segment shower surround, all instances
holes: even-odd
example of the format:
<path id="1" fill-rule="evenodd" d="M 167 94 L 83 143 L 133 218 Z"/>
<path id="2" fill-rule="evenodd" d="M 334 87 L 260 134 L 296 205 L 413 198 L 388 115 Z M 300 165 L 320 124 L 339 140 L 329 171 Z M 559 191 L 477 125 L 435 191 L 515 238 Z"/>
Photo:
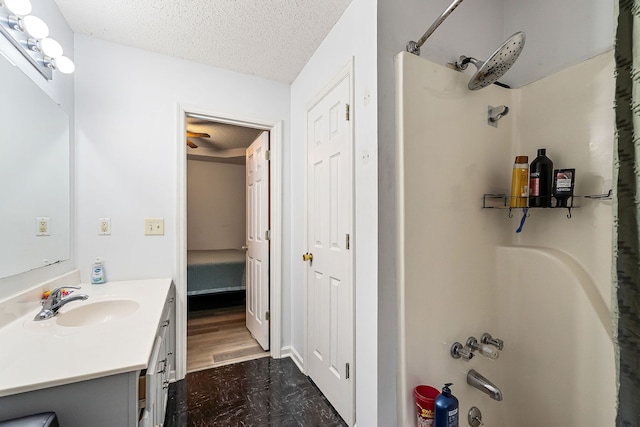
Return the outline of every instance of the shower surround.
<path id="1" fill-rule="evenodd" d="M 483 193 L 509 193 L 512 163 L 516 155 L 528 155 L 531 162 L 538 148 L 545 148 L 557 168 L 576 168 L 575 194 L 601 194 L 612 176 L 613 126 L 613 56 L 610 51 L 519 89 L 506 89 L 493 85 L 477 92 L 466 89 L 470 76 L 404 52 L 396 56 L 398 194 L 398 349 L 398 426 L 414 426 L 417 420 L 412 388 L 423 383 L 440 389 L 445 382 L 453 382 L 452 390 L 460 401 L 460 425 L 467 425 L 467 413 L 473 405 L 481 409 L 486 426 L 592 425 L 613 427 L 615 419 L 615 364 L 609 316 L 611 284 L 611 202 L 578 198 L 581 208 L 573 210 L 571 220 L 564 209 L 533 209 L 520 234 L 514 233 L 523 214 L 515 209 L 512 220 L 504 210 L 481 210 Z M 484 331 L 506 342 L 498 360 L 490 360 L 479 354 L 469 362 L 450 357 L 450 346 L 473 336 L 479 339 Z M 474 368 L 501 389 L 505 400 L 498 402 L 465 383 L 467 372 Z M 496 127 L 487 125 L 487 106 L 507 105 L 510 113 Z"/>

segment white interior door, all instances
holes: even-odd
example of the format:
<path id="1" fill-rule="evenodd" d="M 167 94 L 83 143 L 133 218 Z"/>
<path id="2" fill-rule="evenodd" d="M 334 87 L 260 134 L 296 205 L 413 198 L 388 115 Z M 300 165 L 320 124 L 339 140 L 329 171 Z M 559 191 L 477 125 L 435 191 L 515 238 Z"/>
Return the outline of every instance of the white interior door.
<path id="1" fill-rule="evenodd" d="M 269 241 L 266 235 L 269 229 L 269 163 L 266 157 L 269 149 L 269 133 L 265 131 L 254 141 L 246 151 L 246 170 L 247 224 L 247 255 L 246 278 L 246 326 L 264 350 L 269 350 Z"/>
<path id="2" fill-rule="evenodd" d="M 353 191 L 352 140 L 351 123 L 348 116 L 351 88 L 350 74 L 346 73 L 307 113 L 307 232 L 308 252 L 306 257 L 307 267 L 307 348 L 306 365 L 308 374 L 347 423 L 353 426 L 354 416 L 354 361 L 353 256 L 350 246 L 353 218 Z"/>

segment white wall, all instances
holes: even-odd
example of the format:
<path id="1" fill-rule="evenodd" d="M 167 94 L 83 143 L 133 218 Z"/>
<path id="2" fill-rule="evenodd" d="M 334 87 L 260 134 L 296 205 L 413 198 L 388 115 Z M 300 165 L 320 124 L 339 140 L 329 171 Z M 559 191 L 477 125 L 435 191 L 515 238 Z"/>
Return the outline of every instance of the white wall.
<path id="1" fill-rule="evenodd" d="M 512 423 L 525 427 L 549 424 L 614 426 L 615 422 L 616 392 L 616 368 L 611 334 L 610 309 L 612 286 L 612 202 L 579 198 L 580 208 L 573 210 L 571 219 L 566 219 L 566 210 L 533 210 L 522 233 L 515 238 L 516 245 L 499 250 L 505 263 L 497 265 L 503 275 L 498 285 L 503 309 L 499 310 L 501 332 L 511 344 L 504 360 L 504 384 L 512 397 L 500 426 Z M 576 168 L 575 194 L 583 195 L 603 193 L 603 182 L 610 182 L 613 174 L 614 126 L 614 53 L 610 51 L 523 87 L 519 103 L 515 105 L 518 123 L 514 152 L 525 154 L 532 160 L 538 148 L 547 148 L 547 155 L 554 163 L 554 168 Z M 533 423 L 525 414 L 530 407 L 545 408 Z M 567 401 L 557 396 L 574 396 Z"/>
<path id="2" fill-rule="evenodd" d="M 184 286 L 177 270 L 179 241 L 176 232 L 178 224 L 179 153 L 183 150 L 184 138 L 180 131 L 183 107 L 221 117 L 228 116 L 274 122 L 283 121 L 283 151 L 286 159 L 289 148 L 290 87 L 285 84 L 223 70 L 76 34 L 76 105 L 77 259 L 83 282 L 88 281 L 90 266 L 94 257 L 104 256 L 107 280 L 172 277 L 179 288 Z M 165 236 L 143 236 L 143 221 L 144 217 L 161 217 L 165 219 Z M 112 235 L 97 236 L 97 221 L 99 217 L 111 217 Z M 291 329 L 289 306 L 283 303 L 282 326 L 284 331 Z M 287 205 L 291 196 L 287 189 L 283 189 L 283 205 Z M 186 304 L 186 295 L 178 295 L 178 304 Z M 284 228 L 284 239 L 290 238 L 289 229 Z M 291 284 L 284 282 L 282 286 L 285 293 Z"/>
<path id="3" fill-rule="evenodd" d="M 613 50 L 605 53 L 522 88 L 520 101 L 516 110 L 519 124 L 513 154 L 522 153 L 533 160 L 538 148 L 547 148 L 546 154 L 554 163 L 554 168 L 576 168 L 575 193 L 579 195 L 601 194 L 606 180 L 610 190 L 613 173 L 614 130 L 614 65 Z M 581 207 L 573 213 L 572 219 L 564 221 L 550 220 L 558 215 L 564 219 L 562 212 L 543 210 L 526 222 L 527 232 L 520 235 L 519 243 L 532 246 L 548 246 L 568 252 L 576 257 L 598 284 L 601 298 L 610 304 L 612 211 L 611 203 L 578 198 Z"/>
<path id="4" fill-rule="evenodd" d="M 527 84 L 558 72 L 566 68 L 577 64 L 612 49 L 614 41 L 614 25 L 617 18 L 614 14 L 614 1 L 554 0 L 510 0 L 504 2 L 504 39 L 517 31 L 524 31 L 527 36 L 525 48 L 517 63 L 502 80 L 516 87 L 521 87 Z"/>
<path id="5" fill-rule="evenodd" d="M 178 104 L 200 107 L 209 111 L 281 120 L 289 116 L 289 89 L 287 85 L 222 70 L 83 36 L 76 35 L 77 68 L 76 77 L 76 103 L 78 231 L 78 265 L 82 272 L 83 280 L 87 280 L 91 261 L 97 256 L 105 257 L 106 272 L 110 280 L 171 276 L 175 278 L 177 189 L 178 144 L 184 143 L 178 132 L 179 119 Z M 145 217 L 165 217 L 165 236 L 143 236 L 143 221 Z M 96 230 L 98 217 L 111 217 L 112 235 L 98 236 Z M 285 148 L 288 140 L 285 129 Z"/>
<path id="6" fill-rule="evenodd" d="M 399 221 L 400 369 L 399 395 L 401 411 L 399 425 L 413 425 L 416 416 L 411 389 L 421 383 L 439 387 L 445 382 L 454 382 L 463 418 L 471 406 L 479 406 L 488 425 L 536 426 L 541 424 L 613 426 L 615 417 L 615 363 L 610 326 L 612 203 L 579 198 L 580 209 L 574 209 L 570 220 L 565 209 L 539 209 L 531 211 L 521 234 L 515 234 L 522 212 L 509 219 L 505 210 L 480 210 L 482 193 L 509 191 L 511 165 L 516 154 L 535 158 L 537 148 L 546 148 L 555 168 L 576 167 L 576 194 L 602 193 L 603 181 L 611 179 L 613 160 L 613 56 L 611 51 L 519 89 L 506 90 L 492 86 L 477 92 L 466 91 L 466 76 L 408 54 L 402 54 L 401 70 L 400 151 Z M 505 348 L 499 360 L 489 361 L 480 356 L 467 363 L 451 358 L 448 351 L 455 340 L 464 343 L 469 335 L 478 337 L 485 331 L 505 340 Z M 501 388 L 506 402 L 495 402 L 464 383 L 467 371 L 473 367 Z M 510 113 L 499 121 L 497 129 L 486 125 L 486 105 L 509 105 Z M 533 418 L 527 411 L 538 408 Z"/>
<path id="7" fill-rule="evenodd" d="M 246 244 L 246 166 L 205 161 L 187 160 L 187 250 L 227 249 L 239 249 Z"/>
<path id="8" fill-rule="evenodd" d="M 419 39 L 440 14 L 451 4 L 451 0 L 436 0 L 427 2 L 412 0 L 400 2 L 392 0 L 378 0 L 378 88 L 379 190 L 378 225 L 379 257 L 378 271 L 379 277 L 378 298 L 380 348 L 391 354 L 386 362 L 380 365 L 381 384 L 390 384 L 396 381 L 395 372 L 387 367 L 396 365 L 395 352 L 395 337 L 397 330 L 395 244 L 396 239 L 395 224 L 395 181 L 397 173 L 395 163 L 395 81 L 394 56 L 405 49 L 407 41 Z M 423 56 L 437 58 L 436 62 L 443 64 L 462 55 L 486 51 L 499 44 L 502 37 L 502 0 L 488 0 L 480 2 L 467 1 L 461 4 L 437 30 L 422 48 Z M 383 387 L 379 398 L 388 403 L 396 400 L 395 387 Z M 396 423 L 396 414 L 394 410 L 381 412 L 381 425 L 392 425 Z"/>
<path id="9" fill-rule="evenodd" d="M 0 37 L 0 50 L 5 54 L 68 114 L 70 119 L 70 129 L 73 129 L 74 107 L 74 74 L 66 75 L 53 71 L 53 80 L 47 81 L 4 37 Z M 9 277 L 0 280 L 0 298 L 7 296 L 64 273 L 72 270 L 75 265 L 75 249 L 74 234 L 75 230 L 71 226 L 71 233 L 69 239 L 71 258 L 67 261 Z M 61 43 L 67 56 L 74 59 L 74 44 L 73 33 L 60 12 L 54 2 L 34 2 L 32 14 L 42 18 L 47 23 L 50 29 L 51 36 Z M 74 183 L 71 179 L 69 183 L 71 224 L 74 223 L 75 213 L 73 208 L 74 204 Z M 72 178 L 75 163 L 73 154 L 74 140 L 73 132 L 70 133 L 70 174 Z"/>
<path id="10" fill-rule="evenodd" d="M 466 371 L 474 367 L 493 382 L 500 369 L 500 360 L 493 362 L 478 357 L 468 363 L 450 357 L 450 349 L 455 341 L 463 343 L 471 336 L 478 338 L 486 331 L 498 336 L 494 304 L 496 275 L 495 246 L 510 241 L 508 223 L 500 212 L 482 211 L 482 194 L 496 191 L 510 179 L 512 135 L 515 123 L 512 116 L 505 116 L 497 128 L 487 125 L 487 105 L 511 105 L 512 92 L 494 85 L 476 93 L 467 90 L 467 78 L 460 73 L 404 52 L 398 59 L 398 70 L 402 80 L 400 84 L 398 176 L 399 226 L 398 232 L 399 340 L 399 380 L 398 396 L 401 408 L 397 426 L 413 426 L 417 415 L 412 390 L 420 383 L 440 388 L 447 382 L 453 382 L 453 392 L 460 401 L 461 421 L 472 405 L 480 407 L 486 420 L 492 420 L 499 407 L 478 391 L 466 385 Z"/>
<path id="11" fill-rule="evenodd" d="M 532 2 L 525 0 L 519 1 L 488 0 L 480 2 L 464 1 L 438 28 L 422 48 L 422 56 L 442 65 L 463 54 L 483 58 L 490 54 L 508 36 L 520 29 L 526 30 L 527 44 L 521 57 L 502 80 L 516 87 L 550 74 L 602 52 L 613 45 L 613 2 L 566 0 L 559 3 L 548 0 Z M 416 0 L 398 2 L 394 0 L 377 0 L 378 28 L 378 143 L 379 169 L 378 220 L 379 262 L 378 313 L 380 345 L 389 347 L 395 344 L 381 337 L 391 337 L 396 333 L 395 272 L 395 123 L 394 56 L 405 49 L 406 42 L 417 40 L 452 2 L 451 0 L 434 0 L 427 2 Z M 381 364 L 380 383 L 391 383 L 394 374 Z M 394 388 L 382 388 L 380 399 L 387 401 L 394 400 Z M 393 417 L 381 425 L 391 425 L 396 421 Z"/>
<path id="12" fill-rule="evenodd" d="M 291 89 L 291 129 L 292 141 L 290 162 L 285 162 L 285 182 L 289 182 L 291 194 L 300 195 L 304 194 L 305 135 L 304 126 L 305 107 L 312 99 L 347 63 L 351 58 L 355 58 L 355 104 L 352 109 L 355 129 L 355 148 L 354 152 L 356 225 L 354 246 L 356 262 L 355 278 L 356 320 L 356 423 L 362 426 L 386 425 L 378 422 L 378 414 L 370 408 L 394 411 L 393 402 L 378 400 L 379 385 L 377 370 L 381 362 L 378 358 L 377 280 L 377 158 L 376 47 L 376 2 L 372 0 L 354 0 L 293 83 Z M 301 357 L 304 353 L 303 262 L 292 262 L 290 271 L 284 274 L 289 275 L 292 285 L 288 299 L 292 307 L 292 349 Z M 304 235 L 304 206 L 303 196 L 292 199 L 291 240 L 285 244 L 284 259 L 298 259 L 307 249 L 303 247 Z"/>
<path id="13" fill-rule="evenodd" d="M 364 425 L 393 425 L 395 421 L 394 361 L 395 357 L 395 190 L 394 55 L 403 50 L 407 41 L 419 38 L 438 15 L 452 2 L 448 0 L 399 2 L 391 0 L 355 0 L 292 86 L 289 100 L 289 86 L 100 41 L 84 36 L 76 36 L 78 124 L 77 128 L 79 168 L 76 173 L 78 192 L 75 247 L 77 260 L 0 281 L 2 291 L 23 288 L 77 265 L 83 269 L 83 279 L 87 281 L 89 264 L 96 255 L 105 256 L 110 279 L 143 277 L 174 276 L 176 189 L 177 102 L 234 114 L 285 120 L 284 163 L 284 189 L 283 212 L 284 236 L 284 259 L 297 259 L 302 251 L 302 206 L 292 195 L 302 194 L 302 109 L 306 103 L 352 55 L 356 57 L 356 176 L 358 252 L 357 256 L 358 388 L 358 416 Z M 509 76 L 532 67 L 527 56 L 539 44 L 559 58 L 574 54 L 579 60 L 599 51 L 611 39 L 610 2 L 563 2 L 560 14 L 556 4 L 531 11 L 529 4 L 488 0 L 482 3 L 465 1 L 423 46 L 423 55 L 447 62 L 463 53 L 485 56 L 518 26 L 518 20 L 537 23 L 527 30 L 528 46 Z M 35 10 L 46 20 L 70 56 L 73 34 L 52 2 L 38 2 Z M 293 304 L 294 319 L 301 320 L 301 266 L 294 264 L 283 272 L 284 307 Z M 73 118 L 73 76 L 59 76 L 51 83 L 40 82 Z M 161 238 L 144 238 L 141 231 L 144 216 L 165 216 L 166 236 Z M 285 313 L 283 341 L 301 350 L 301 329 L 288 326 L 289 314 Z M 113 233 L 109 238 L 95 235 L 97 217 L 111 216 Z M 582 35 L 558 52 L 554 47 L 578 27 Z M 557 70 L 555 63 L 538 55 L 531 56 L 550 70 Z M 288 117 L 300 122 L 294 126 L 296 138 L 289 138 Z M 368 411 L 372 401 L 378 401 L 378 412 Z M 549 11 L 553 6 L 554 25 L 550 30 Z M 20 67 L 35 74 L 26 62 Z M 297 106 L 289 115 L 289 101 Z"/>

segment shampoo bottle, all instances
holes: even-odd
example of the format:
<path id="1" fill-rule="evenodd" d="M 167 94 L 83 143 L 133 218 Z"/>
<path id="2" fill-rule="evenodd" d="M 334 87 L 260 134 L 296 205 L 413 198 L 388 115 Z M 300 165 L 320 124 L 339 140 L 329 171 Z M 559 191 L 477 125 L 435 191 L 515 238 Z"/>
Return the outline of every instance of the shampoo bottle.
<path id="1" fill-rule="evenodd" d="M 529 170 L 529 207 L 551 207 L 553 183 L 553 163 L 546 155 L 546 149 L 542 148 L 538 150 L 538 155 L 531 164 Z"/>
<path id="2" fill-rule="evenodd" d="M 510 204 L 510 208 L 527 207 L 528 203 L 528 199 L 529 173 L 528 156 L 517 156 L 513 166 Z"/>
<path id="3" fill-rule="evenodd" d="M 435 427 L 459 427 L 458 401 L 456 397 L 451 394 L 450 387 L 453 383 L 447 383 L 442 390 L 442 392 L 436 397 L 434 405 L 435 409 Z"/>
<path id="4" fill-rule="evenodd" d="M 106 279 L 103 264 L 101 258 L 96 258 L 92 266 L 91 281 L 92 284 L 100 284 L 105 283 Z"/>

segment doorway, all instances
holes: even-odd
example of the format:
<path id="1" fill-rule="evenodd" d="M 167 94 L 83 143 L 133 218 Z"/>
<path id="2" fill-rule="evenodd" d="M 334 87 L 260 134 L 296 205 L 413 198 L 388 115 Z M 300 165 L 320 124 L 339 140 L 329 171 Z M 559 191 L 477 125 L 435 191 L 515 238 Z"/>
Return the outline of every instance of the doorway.
<path id="1" fill-rule="evenodd" d="M 220 147 L 208 147 L 205 134 L 211 135 L 194 124 L 207 122 L 238 131 L 252 130 L 256 133 L 268 132 L 272 140 L 270 167 L 272 177 L 269 183 L 270 194 L 267 206 L 270 223 L 270 258 L 267 265 L 268 277 L 271 289 L 269 301 L 270 351 L 266 354 L 276 358 L 280 357 L 280 315 L 281 235 L 281 176 L 280 149 L 282 141 L 282 122 L 250 120 L 207 112 L 200 109 L 188 108 L 180 108 L 180 150 L 178 197 L 179 212 L 178 217 L 179 221 L 177 230 L 178 262 L 176 286 L 177 302 L 177 379 L 184 378 L 187 371 L 187 326 L 189 321 L 195 325 L 192 331 L 211 329 L 219 329 L 220 321 L 227 324 L 242 324 L 238 319 L 243 316 L 242 310 L 235 310 L 230 308 L 245 303 L 246 298 L 241 291 L 233 295 L 232 291 L 208 295 L 206 291 L 200 294 L 193 294 L 199 289 L 190 289 L 187 279 L 188 257 L 190 242 L 188 199 L 188 162 L 193 161 L 204 163 L 221 163 L 224 168 L 233 170 L 233 158 L 242 156 L 243 165 L 246 148 L 238 147 L 232 148 L 226 155 Z M 202 320 L 206 315 L 189 316 L 188 307 L 198 305 L 206 310 L 218 310 L 217 318 L 212 321 Z M 220 162 L 213 162 L 207 159 L 195 159 L 202 156 L 191 152 L 202 152 L 212 150 L 216 152 L 214 156 L 227 159 Z M 231 306 L 223 310 L 215 305 L 224 305 L 224 298 Z M 190 301 L 194 295 L 201 301 L 195 303 Z M 254 357 L 240 354 L 240 359 Z M 224 354 L 220 359 L 228 358 L 230 354 Z M 221 316 L 228 316 L 226 323 Z M 226 243 L 219 243 L 224 246 L 229 244 L 227 239 Z M 205 299 L 214 299 L 213 303 Z M 206 307 L 210 302 L 213 307 Z M 210 223 L 214 221 L 204 219 Z"/>
<path id="2" fill-rule="evenodd" d="M 268 310 L 268 301 L 263 301 L 262 296 L 268 297 L 268 275 L 260 274 L 262 265 L 268 264 L 268 241 L 263 240 L 262 232 L 255 233 L 256 225 L 268 229 L 268 164 L 262 151 L 268 150 L 268 131 L 216 122 L 200 117 L 186 116 L 187 170 L 187 303 L 188 311 L 187 334 L 187 372 L 221 366 L 268 355 L 268 322 L 264 322 L 264 315 Z M 256 282 L 265 288 L 256 293 Z M 257 258 L 256 246 L 264 248 Z M 257 302 L 267 306 L 256 311 Z M 256 204 L 256 193 L 263 193 Z"/>

